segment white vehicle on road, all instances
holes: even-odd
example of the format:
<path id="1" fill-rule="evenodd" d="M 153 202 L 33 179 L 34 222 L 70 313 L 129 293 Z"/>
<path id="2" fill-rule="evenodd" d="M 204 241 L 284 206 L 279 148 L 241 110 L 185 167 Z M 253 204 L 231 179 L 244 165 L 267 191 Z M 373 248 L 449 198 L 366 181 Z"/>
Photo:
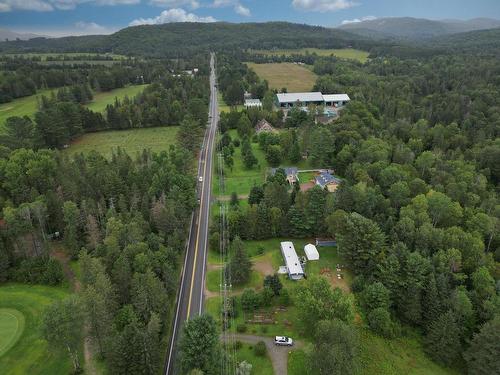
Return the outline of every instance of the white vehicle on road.
<path id="1" fill-rule="evenodd" d="M 198 181 L 201 182 L 203 181 L 203 177 L 201 176 L 200 175 Z"/>
<path id="2" fill-rule="evenodd" d="M 284 336 L 275 336 L 275 340 L 274 341 L 275 345 L 284 346 L 293 346 L 293 342 L 292 338 Z"/>

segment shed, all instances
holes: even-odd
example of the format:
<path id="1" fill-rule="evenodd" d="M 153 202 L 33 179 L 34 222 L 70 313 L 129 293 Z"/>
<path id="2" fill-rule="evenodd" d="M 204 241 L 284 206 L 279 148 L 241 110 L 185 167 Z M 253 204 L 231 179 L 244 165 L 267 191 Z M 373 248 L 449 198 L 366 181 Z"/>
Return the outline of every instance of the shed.
<path id="1" fill-rule="evenodd" d="M 306 256 L 309 261 L 314 260 L 319 260 L 319 253 L 315 245 L 311 244 L 307 244 L 304 248 L 304 253 L 305 251 Z"/>

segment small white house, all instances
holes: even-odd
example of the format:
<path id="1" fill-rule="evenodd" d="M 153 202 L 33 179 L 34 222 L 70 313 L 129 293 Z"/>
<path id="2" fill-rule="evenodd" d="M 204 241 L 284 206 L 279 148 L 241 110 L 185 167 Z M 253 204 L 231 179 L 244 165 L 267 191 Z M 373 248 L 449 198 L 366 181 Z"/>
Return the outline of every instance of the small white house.
<path id="1" fill-rule="evenodd" d="M 310 261 L 315 260 L 319 260 L 319 253 L 315 245 L 311 244 L 307 244 L 304 248 L 304 251 L 308 260 Z"/>
<path id="2" fill-rule="evenodd" d="M 283 257 L 285 261 L 285 264 L 287 268 L 289 278 L 293 280 L 298 280 L 304 277 L 304 272 L 301 264 L 292 242 L 287 241 L 285 242 L 281 242 L 280 246 Z"/>

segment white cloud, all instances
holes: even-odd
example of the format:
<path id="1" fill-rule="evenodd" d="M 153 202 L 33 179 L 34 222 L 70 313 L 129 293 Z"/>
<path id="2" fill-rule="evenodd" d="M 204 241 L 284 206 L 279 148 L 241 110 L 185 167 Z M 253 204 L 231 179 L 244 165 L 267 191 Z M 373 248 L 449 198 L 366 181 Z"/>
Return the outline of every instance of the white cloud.
<path id="1" fill-rule="evenodd" d="M 249 17 L 251 14 L 250 9 L 246 7 L 241 4 L 236 4 L 234 7 L 235 12 L 240 15 L 242 16 Z"/>
<path id="2" fill-rule="evenodd" d="M 320 12 L 329 11 L 335 11 L 350 8 L 359 4 L 355 2 L 350 0 L 293 0 L 292 3 L 293 7 L 297 9 L 309 11 L 316 11 Z"/>
<path id="3" fill-rule="evenodd" d="M 377 19 L 377 17 L 373 16 L 364 16 L 366 17 L 357 18 L 349 20 L 344 20 L 340 23 L 343 25 L 349 24 L 362 22 L 365 21 L 369 21 Z"/>
<path id="4" fill-rule="evenodd" d="M 251 16 L 251 12 L 249 8 L 244 6 L 239 0 L 214 0 L 211 6 L 215 8 L 229 7 L 233 7 L 234 11 L 238 14 L 242 16 L 248 17 Z"/>
<path id="5" fill-rule="evenodd" d="M 66 10 L 74 9 L 77 5 L 85 3 L 91 3 L 97 5 L 106 6 L 138 4 L 142 0 L 0 0 L 0 12 L 8 12 L 14 10 L 44 11 L 51 11 L 55 9 Z"/>
<path id="6" fill-rule="evenodd" d="M 141 18 L 133 20 L 129 25 L 131 26 L 146 25 L 151 25 L 168 23 L 177 22 L 199 22 L 203 23 L 212 22 L 216 22 L 216 19 L 210 16 L 206 17 L 197 16 L 196 14 L 186 12 L 184 9 L 178 8 L 175 8 L 163 11 L 159 16 L 152 18 Z"/>
<path id="7" fill-rule="evenodd" d="M 150 0 L 149 4 L 156 6 L 166 8 L 176 8 L 180 7 L 187 6 L 192 9 L 196 9 L 200 7 L 200 4 L 198 0 Z"/>
<path id="8" fill-rule="evenodd" d="M 22 10 L 41 11 L 39 12 L 45 11 L 49 11 L 53 10 L 53 6 L 44 1 L 40 0 L 0 0 L 0 11 L 5 12 L 9 12 L 13 10 Z"/>

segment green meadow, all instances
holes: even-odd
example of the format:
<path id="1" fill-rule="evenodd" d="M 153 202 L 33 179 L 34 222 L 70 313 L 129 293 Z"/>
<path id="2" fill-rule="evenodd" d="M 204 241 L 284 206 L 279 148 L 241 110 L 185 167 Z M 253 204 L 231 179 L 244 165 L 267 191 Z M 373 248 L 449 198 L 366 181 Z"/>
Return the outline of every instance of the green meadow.
<path id="1" fill-rule="evenodd" d="M 34 375 L 65 375 L 70 373 L 72 369 L 71 361 L 65 351 L 59 351 L 49 348 L 47 342 L 42 338 L 41 327 L 43 312 L 51 303 L 69 296 L 69 292 L 61 287 L 52 287 L 36 285 L 8 284 L 0 287 L 0 374 L 7 375 L 23 375 L 27 374 Z"/>

